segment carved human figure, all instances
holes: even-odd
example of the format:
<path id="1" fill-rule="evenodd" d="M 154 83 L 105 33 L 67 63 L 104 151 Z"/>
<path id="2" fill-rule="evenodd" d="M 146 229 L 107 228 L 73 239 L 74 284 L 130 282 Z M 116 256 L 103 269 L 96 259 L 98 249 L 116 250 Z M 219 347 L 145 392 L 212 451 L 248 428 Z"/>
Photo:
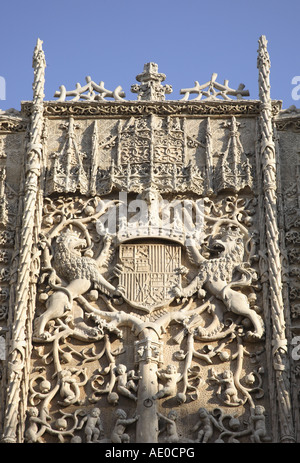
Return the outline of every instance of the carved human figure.
<path id="1" fill-rule="evenodd" d="M 88 443 L 94 442 L 98 442 L 99 438 L 103 433 L 103 429 L 102 422 L 100 416 L 101 412 L 99 408 L 95 407 L 82 421 L 80 427 L 77 428 L 80 429 L 83 425 L 85 422 L 85 431 L 84 429 L 86 441 Z"/>
<path id="2" fill-rule="evenodd" d="M 116 367 L 116 371 L 115 369 L 117 375 L 116 379 L 117 387 L 117 391 L 122 395 L 126 397 L 135 401 L 137 401 L 137 397 L 130 391 L 132 390 L 136 392 L 138 388 L 139 387 L 135 384 L 134 379 L 140 379 L 136 376 L 135 376 L 133 371 L 131 371 L 127 373 L 127 368 L 124 364 L 120 364 Z"/>
<path id="3" fill-rule="evenodd" d="M 221 396 L 221 391 L 223 388 L 222 394 L 222 398 L 226 404 L 234 405 L 238 405 L 242 403 L 242 400 L 238 398 L 238 391 L 234 383 L 234 379 L 232 371 L 228 369 L 224 371 L 221 375 L 217 375 L 213 370 L 210 379 L 211 381 L 215 381 L 219 386 L 217 393 L 217 395 Z"/>
<path id="4" fill-rule="evenodd" d="M 182 376 L 177 370 L 176 366 L 170 364 L 167 367 L 165 372 L 157 371 L 157 376 L 164 382 L 164 386 L 159 384 L 159 390 L 153 397 L 154 400 L 169 396 L 175 396 L 177 393 L 177 383 L 181 380 Z"/>
<path id="5" fill-rule="evenodd" d="M 197 442 L 207 443 L 209 440 L 213 435 L 214 430 L 214 426 L 222 432 L 222 428 L 213 416 L 204 408 L 200 408 L 198 412 L 199 419 L 191 431 L 194 432 L 198 430 L 199 430 L 196 441 Z"/>
<path id="6" fill-rule="evenodd" d="M 37 408 L 35 407 L 30 407 L 27 411 L 27 413 L 29 417 L 29 425 L 25 433 L 25 438 L 27 443 L 40 443 L 42 442 L 41 437 L 40 427 L 37 425 L 39 424 L 43 426 L 50 427 L 49 425 L 45 423 L 39 418 L 38 419 L 39 412 Z"/>
<path id="7" fill-rule="evenodd" d="M 136 417 L 129 419 L 128 420 L 126 412 L 122 409 L 117 409 L 115 413 L 117 419 L 111 435 L 111 442 L 114 443 L 129 443 L 130 439 L 129 435 L 125 433 L 125 430 L 127 426 L 136 422 L 139 418 L 137 415 Z"/>
<path id="8" fill-rule="evenodd" d="M 222 375 L 222 379 L 220 379 L 220 383 L 224 385 L 224 401 L 227 403 L 231 403 L 238 404 L 242 402 L 238 397 L 238 392 L 234 382 L 233 374 L 231 370 L 225 370 Z"/>
<path id="9" fill-rule="evenodd" d="M 252 432 L 251 437 L 251 441 L 257 443 L 259 443 L 265 440 L 267 432 L 266 430 L 265 419 L 265 409 L 262 405 L 258 405 L 253 408 L 251 408 L 251 414 L 250 421 Z"/>
<path id="10" fill-rule="evenodd" d="M 60 390 L 60 395 L 62 398 L 65 405 L 73 404 L 78 401 L 80 394 L 80 390 L 75 377 L 72 375 L 72 371 L 68 369 L 65 369 L 61 371 L 60 370 L 59 375 L 61 383 Z"/>
<path id="11" fill-rule="evenodd" d="M 164 439 L 165 442 L 170 443 L 175 443 L 179 442 L 179 438 L 177 430 L 176 421 L 178 416 L 176 411 L 175 410 L 171 410 L 168 414 L 168 416 L 167 417 L 159 413 L 157 413 L 158 417 L 159 417 L 166 422 L 166 436 Z M 163 432 L 164 429 L 159 432 L 159 433 Z"/>
<path id="12" fill-rule="evenodd" d="M 147 188 L 137 197 L 146 202 L 148 207 L 147 211 L 148 213 L 146 217 L 141 217 L 145 221 L 144 225 L 150 225 L 159 227 L 161 223 L 160 214 L 161 204 L 162 198 L 156 188 L 152 186 Z"/>

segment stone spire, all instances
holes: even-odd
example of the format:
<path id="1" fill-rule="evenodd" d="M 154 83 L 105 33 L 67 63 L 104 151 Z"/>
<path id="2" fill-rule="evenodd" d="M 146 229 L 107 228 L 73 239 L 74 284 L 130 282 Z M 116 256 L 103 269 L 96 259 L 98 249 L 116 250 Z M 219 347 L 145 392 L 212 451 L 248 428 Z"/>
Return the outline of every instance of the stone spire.
<path id="1" fill-rule="evenodd" d="M 34 267 L 37 263 L 33 255 L 37 255 L 35 238 L 38 234 L 39 218 L 38 219 L 39 188 L 43 151 L 42 141 L 43 123 L 43 108 L 45 73 L 46 62 L 42 46 L 42 41 L 38 38 L 33 57 L 34 80 L 33 85 L 33 100 L 31 109 L 30 132 L 26 155 L 26 168 L 24 180 L 24 187 L 23 210 L 20 237 L 20 252 L 17 273 L 18 277 L 16 285 L 14 307 L 14 318 L 11 330 L 12 336 L 8 362 L 8 377 L 7 408 L 5 412 L 3 442 L 17 442 L 18 422 L 25 423 L 25 411 L 27 400 L 27 388 L 23 386 L 28 382 L 28 363 L 30 359 L 30 348 L 31 340 L 28 331 L 33 316 L 36 281 L 32 275 L 37 274 L 37 267 L 33 272 Z M 19 422 L 19 415 L 23 415 L 21 420 Z"/>
<path id="2" fill-rule="evenodd" d="M 44 95 L 45 71 L 46 64 L 45 55 L 42 46 L 43 42 L 38 37 L 37 41 L 36 46 L 34 50 L 32 68 L 33 66 L 34 71 L 33 94 L 33 99 L 34 103 L 43 101 Z"/>
<path id="3" fill-rule="evenodd" d="M 277 172 L 272 113 L 272 101 L 270 95 L 270 59 L 267 47 L 267 41 L 265 36 L 260 36 L 259 42 L 257 66 L 259 73 L 259 97 L 261 102 L 260 119 L 261 141 L 260 161 L 263 177 L 263 187 L 265 214 L 265 230 L 266 252 L 269 264 L 270 309 L 273 329 L 272 352 L 277 394 L 278 411 L 279 437 L 280 442 L 295 442 L 291 406 L 290 388 L 288 376 L 289 372 L 289 362 L 282 290 L 281 256 L 277 210 Z"/>
<path id="4" fill-rule="evenodd" d="M 137 99 L 140 101 L 165 101 L 165 94 L 170 94 L 172 91 L 172 85 L 164 85 L 160 84 L 166 79 L 166 75 L 162 73 L 158 73 L 158 64 L 151 62 L 145 64 L 143 72 L 136 76 L 136 80 L 141 83 L 140 85 L 136 84 L 132 85 L 131 89 L 132 93 L 137 93 L 138 95 Z"/>

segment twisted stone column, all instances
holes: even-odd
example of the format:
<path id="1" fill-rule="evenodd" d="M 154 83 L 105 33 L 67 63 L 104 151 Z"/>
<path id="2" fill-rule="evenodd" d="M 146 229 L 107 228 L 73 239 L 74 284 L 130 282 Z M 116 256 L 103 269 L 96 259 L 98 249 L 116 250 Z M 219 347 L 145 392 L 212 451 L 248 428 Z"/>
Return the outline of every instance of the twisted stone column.
<path id="1" fill-rule="evenodd" d="M 18 273 L 15 289 L 15 309 L 13 323 L 11 331 L 11 341 L 9 349 L 8 368 L 8 380 L 7 401 L 5 413 L 4 428 L 2 442 L 16 442 L 22 440 L 17 431 L 25 420 L 27 393 L 27 375 L 29 367 L 31 343 L 31 329 L 28 322 L 32 320 L 33 314 L 29 314 L 29 306 L 34 307 L 32 284 L 33 262 L 33 252 L 36 218 L 36 211 L 38 198 L 39 180 L 41 169 L 42 151 L 43 107 L 45 72 L 46 63 L 44 53 L 42 49 L 42 41 L 38 39 L 33 56 L 34 79 L 33 86 L 33 99 L 30 126 L 30 138 L 27 148 L 25 166 L 25 179 L 22 222 L 20 235 Z"/>
<path id="2" fill-rule="evenodd" d="M 284 442 L 295 442 L 292 415 L 289 373 L 289 362 L 287 344 L 282 291 L 282 272 L 277 210 L 277 191 L 275 142 L 273 136 L 272 113 L 272 103 L 270 95 L 270 60 L 267 48 L 267 41 L 265 36 L 261 36 L 259 40 L 258 59 L 259 80 L 260 114 L 261 143 L 260 158 L 263 181 L 266 247 L 268 260 L 269 294 L 272 329 L 272 345 L 273 367 L 275 371 L 276 389 L 278 405 L 280 433 L 279 441 Z"/>

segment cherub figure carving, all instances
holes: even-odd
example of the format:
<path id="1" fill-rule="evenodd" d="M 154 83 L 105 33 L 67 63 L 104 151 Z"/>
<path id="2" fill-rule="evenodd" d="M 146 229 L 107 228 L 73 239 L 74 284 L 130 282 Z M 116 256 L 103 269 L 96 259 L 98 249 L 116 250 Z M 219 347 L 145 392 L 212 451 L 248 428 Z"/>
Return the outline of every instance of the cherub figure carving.
<path id="1" fill-rule="evenodd" d="M 262 405 L 258 405 L 253 408 L 251 408 L 251 412 L 250 423 L 252 432 L 251 437 L 251 441 L 257 443 L 264 442 L 268 440 L 265 421 L 265 409 Z"/>
<path id="2" fill-rule="evenodd" d="M 153 397 L 154 400 L 170 396 L 176 396 L 177 392 L 177 384 L 182 378 L 182 374 L 178 373 L 175 365 L 168 365 L 165 372 L 161 371 L 157 371 L 157 375 L 164 383 L 164 385 L 159 385 L 159 390 Z"/>
<path id="3" fill-rule="evenodd" d="M 81 382 L 77 381 L 76 374 L 81 372 L 76 369 L 65 369 L 58 372 L 58 374 L 60 385 L 60 395 L 64 402 L 58 402 L 65 406 L 76 403 L 80 403 L 80 385 L 84 385 L 86 382 L 86 378 Z M 85 375 L 85 371 L 81 371 L 84 373 Z"/>
<path id="4" fill-rule="evenodd" d="M 166 425 L 166 436 L 164 439 L 165 442 L 170 443 L 175 443 L 179 442 L 179 438 L 177 429 L 176 422 L 178 416 L 176 410 L 172 410 L 168 413 L 167 417 L 159 413 L 157 413 L 158 417 L 165 421 Z M 164 427 L 163 429 L 158 432 L 161 433 L 164 431 Z"/>
<path id="5" fill-rule="evenodd" d="M 30 407 L 27 411 L 29 424 L 28 428 L 26 430 L 25 434 L 25 438 L 27 443 L 42 443 L 41 435 L 42 436 L 43 435 L 45 427 L 50 429 L 50 424 L 46 423 L 39 418 L 39 412 L 37 408 L 35 407 Z"/>
<path id="6" fill-rule="evenodd" d="M 134 380 L 138 380 L 140 378 L 139 377 L 135 375 L 133 370 L 127 372 L 127 368 L 124 364 L 120 364 L 116 367 L 115 371 L 117 375 L 116 379 L 117 387 L 117 391 L 122 395 L 126 397 L 135 401 L 137 401 L 137 399 L 136 395 L 131 392 L 132 389 L 135 393 L 139 387 L 135 384 Z"/>
<path id="7" fill-rule="evenodd" d="M 136 422 L 139 418 L 137 415 L 136 417 L 129 419 L 128 420 L 126 412 L 122 409 L 117 409 L 115 413 L 117 420 L 111 435 L 111 442 L 114 443 L 129 443 L 130 439 L 129 435 L 125 432 L 126 427 Z"/>
<path id="8" fill-rule="evenodd" d="M 217 383 L 219 385 L 216 395 L 223 399 L 224 403 L 231 405 L 236 406 L 240 405 L 243 401 L 238 398 L 238 391 L 235 385 L 234 380 L 233 374 L 231 370 L 225 370 L 221 375 L 217 375 L 213 370 L 211 370 L 209 380 Z"/>
<path id="9" fill-rule="evenodd" d="M 214 425 L 218 430 L 222 431 L 223 429 L 214 417 L 204 408 L 200 408 L 198 412 L 199 417 L 197 422 L 191 431 L 193 432 L 198 431 L 196 442 L 207 443 L 213 435 L 214 429 Z"/>
<path id="10" fill-rule="evenodd" d="M 85 423 L 85 427 L 84 431 L 85 435 L 86 443 L 97 442 L 99 442 L 99 440 L 103 435 L 103 427 L 102 422 L 100 417 L 101 413 L 100 408 L 96 407 L 92 409 L 92 410 L 88 415 L 84 417 L 79 426 L 77 429 L 81 429 Z"/>

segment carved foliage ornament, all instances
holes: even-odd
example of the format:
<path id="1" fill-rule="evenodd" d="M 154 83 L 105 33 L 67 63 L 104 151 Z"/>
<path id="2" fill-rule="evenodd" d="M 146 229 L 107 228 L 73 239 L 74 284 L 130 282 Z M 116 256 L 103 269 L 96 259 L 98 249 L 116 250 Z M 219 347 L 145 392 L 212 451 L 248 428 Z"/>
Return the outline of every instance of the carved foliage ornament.
<path id="1" fill-rule="evenodd" d="M 39 237 L 43 263 L 40 284 L 40 313 L 34 321 L 35 357 L 47 365 L 47 369 L 40 366 L 31 374 L 29 420 L 26 435 L 27 442 L 44 442 L 51 436 L 60 442 L 116 442 L 114 433 L 107 435 L 104 415 L 101 419 L 99 405 L 106 398 L 108 406 L 130 403 L 136 407 L 136 414 L 129 418 L 124 410 L 117 413 L 116 419 L 126 419 L 132 436 L 132 425 L 137 422 L 137 438 L 141 429 L 149 429 L 149 416 L 154 423 L 160 421 L 175 423 L 176 413 L 164 416 L 157 410 L 162 400 L 171 400 L 174 407 L 187 402 L 199 400 L 201 392 L 209 388 L 215 401 L 230 407 L 246 406 L 253 417 L 260 412 L 257 402 L 263 397 L 262 381 L 263 369 L 260 365 L 261 348 L 257 348 L 264 337 L 264 324 L 257 301 L 255 262 L 255 243 L 251 230 L 252 201 L 229 197 L 215 204 L 207 198 L 202 212 L 204 221 L 201 239 L 186 241 L 183 246 L 166 237 L 153 240 L 145 237 L 132 243 L 119 243 L 115 235 L 98 235 L 97 222 L 106 211 L 119 201 L 112 199 L 107 203 L 96 197 L 90 201 L 77 198 L 67 200 L 45 201 L 43 234 Z M 250 424 L 245 426 L 237 419 L 234 427 L 228 426 L 222 418 L 222 412 L 215 410 L 212 415 L 208 412 L 203 413 L 219 433 L 219 439 L 239 440 L 239 436 L 250 435 L 259 442 L 265 432 L 256 437 L 255 428 Z M 162 349 L 164 336 L 171 328 L 171 322 L 178 328 L 173 340 L 173 361 L 166 366 Z M 124 362 L 126 347 L 125 327 L 130 328 L 135 344 L 134 369 L 129 369 Z M 188 436 L 180 439 L 175 431 L 164 436 L 167 441 L 200 441 L 205 438 L 195 430 Z M 248 372 L 242 373 L 245 355 L 252 358 L 254 368 L 245 367 Z M 158 440 L 157 425 L 150 432 L 153 443 Z"/>

